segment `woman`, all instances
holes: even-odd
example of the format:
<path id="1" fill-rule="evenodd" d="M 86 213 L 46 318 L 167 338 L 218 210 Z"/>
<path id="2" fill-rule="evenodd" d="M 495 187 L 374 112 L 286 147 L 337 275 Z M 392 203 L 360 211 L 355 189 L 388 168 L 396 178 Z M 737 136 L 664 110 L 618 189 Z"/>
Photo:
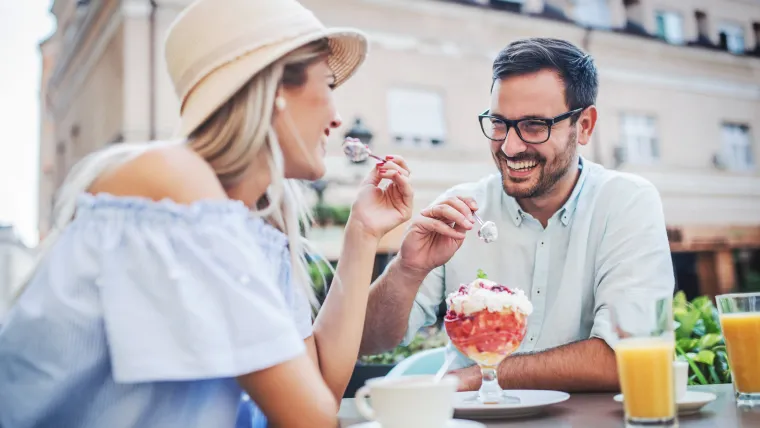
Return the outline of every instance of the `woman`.
<path id="1" fill-rule="evenodd" d="M 242 391 L 259 407 L 253 425 L 296 427 L 335 427 L 338 403 L 351 375 L 359 346 L 374 256 L 381 236 L 410 218 L 412 197 L 406 165 L 401 158 L 390 158 L 373 170 L 362 184 L 345 231 L 344 248 L 331 290 L 312 327 L 310 301 L 315 302 L 305 266 L 298 214 L 305 209 L 296 186 L 286 179 L 316 179 L 324 175 L 325 142 L 341 122 L 334 106 L 332 90 L 351 76 L 365 57 L 367 41 L 354 30 L 327 30 L 295 0 L 200 0 L 184 11 L 170 30 L 166 43 L 167 65 L 181 102 L 181 141 L 109 148 L 85 158 L 69 176 L 60 193 L 59 233 L 44 242 L 48 248 L 0 330 L 0 427 L 233 427 Z M 383 178 L 391 183 L 387 188 L 378 185 Z"/>

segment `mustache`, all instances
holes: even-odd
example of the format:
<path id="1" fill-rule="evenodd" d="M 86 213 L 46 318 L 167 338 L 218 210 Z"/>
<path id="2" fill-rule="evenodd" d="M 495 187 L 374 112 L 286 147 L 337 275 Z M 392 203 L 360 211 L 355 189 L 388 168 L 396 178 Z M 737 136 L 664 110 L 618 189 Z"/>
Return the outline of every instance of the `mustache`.
<path id="1" fill-rule="evenodd" d="M 516 156 L 512 157 L 507 156 L 501 151 L 496 154 L 497 158 L 504 161 L 516 162 L 531 161 L 535 161 L 538 163 L 544 163 L 546 159 L 538 154 L 522 153 Z"/>

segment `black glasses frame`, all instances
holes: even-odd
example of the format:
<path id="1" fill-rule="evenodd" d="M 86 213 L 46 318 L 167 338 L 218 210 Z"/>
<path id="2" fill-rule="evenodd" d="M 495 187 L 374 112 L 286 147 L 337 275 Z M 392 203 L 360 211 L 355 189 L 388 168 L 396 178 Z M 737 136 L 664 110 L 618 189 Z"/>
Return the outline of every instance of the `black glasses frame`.
<path id="1" fill-rule="evenodd" d="M 586 107 L 581 107 L 559 115 L 553 118 L 527 118 L 516 120 L 511 120 L 500 117 L 489 115 L 489 110 L 485 110 L 478 118 L 482 133 L 491 141 L 504 142 L 509 133 L 510 128 L 514 128 L 519 138 L 527 144 L 542 144 L 549 140 L 551 136 L 551 131 L 554 125 L 567 119 L 578 113 L 582 112 Z M 526 140 L 522 137 L 518 124 L 526 121 L 535 121 L 544 122 L 547 126 L 548 130 L 546 139 L 539 142 L 532 142 Z M 488 136 L 488 135 L 483 127 L 483 119 L 486 118 L 501 122 L 506 126 L 506 131 L 505 138 L 501 139 L 494 139 Z"/>

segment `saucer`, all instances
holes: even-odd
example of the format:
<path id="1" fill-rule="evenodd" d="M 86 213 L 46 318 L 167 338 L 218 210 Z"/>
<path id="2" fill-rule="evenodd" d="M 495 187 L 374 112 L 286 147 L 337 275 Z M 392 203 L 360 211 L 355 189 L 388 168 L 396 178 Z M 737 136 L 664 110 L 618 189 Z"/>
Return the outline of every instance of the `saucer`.
<path id="1" fill-rule="evenodd" d="M 679 415 L 687 415 L 699 412 L 703 407 L 717 398 L 715 394 L 708 392 L 695 391 L 687 390 L 683 397 L 677 402 L 678 410 Z M 623 401 L 623 394 L 617 394 L 612 398 L 616 401 L 622 403 Z"/>
<path id="2" fill-rule="evenodd" d="M 452 419 L 447 422 L 444 428 L 487 428 L 484 424 L 474 421 L 457 419 Z M 351 426 L 350 428 L 383 428 L 379 423 L 380 422 L 373 421 L 369 422 L 366 422 Z"/>
<path id="3" fill-rule="evenodd" d="M 505 390 L 504 394 L 509 397 L 519 398 L 519 403 L 491 404 L 484 404 L 473 402 L 478 392 L 458 392 L 455 396 L 455 415 L 459 417 L 485 420 L 490 419 L 501 419 L 523 417 L 538 414 L 548 406 L 569 400 L 570 395 L 564 392 L 547 390 Z"/>

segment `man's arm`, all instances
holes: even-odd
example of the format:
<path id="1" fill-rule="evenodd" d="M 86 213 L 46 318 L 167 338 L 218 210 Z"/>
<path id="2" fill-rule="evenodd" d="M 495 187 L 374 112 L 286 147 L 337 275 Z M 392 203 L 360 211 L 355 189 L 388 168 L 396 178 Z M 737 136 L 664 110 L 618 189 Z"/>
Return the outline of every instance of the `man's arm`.
<path id="1" fill-rule="evenodd" d="M 500 366 L 498 372 L 499 384 L 505 389 L 533 389 L 556 390 L 571 392 L 584 392 L 615 391 L 619 390 L 616 362 L 613 350 L 602 339 L 592 338 L 536 353 L 515 355 L 507 358 Z M 481 374 L 478 365 L 451 372 L 461 378 L 460 390 L 477 390 L 481 384 Z"/>
<path id="2" fill-rule="evenodd" d="M 461 246 L 467 231 L 474 227 L 472 214 L 477 208 L 475 201 L 468 197 L 449 196 L 445 194 L 415 218 L 405 236 L 398 255 L 370 289 L 360 354 L 369 355 L 386 351 L 398 345 L 404 337 L 405 333 L 414 334 L 420 327 L 431 324 L 436 321 L 437 310 L 444 298 L 443 266 Z"/>
<path id="3" fill-rule="evenodd" d="M 425 277 L 425 273 L 405 268 L 398 257 L 391 262 L 386 270 L 370 288 L 366 315 L 360 351 L 360 355 L 371 355 L 381 353 L 393 348 L 401 342 L 409 326 L 409 320 L 417 293 Z"/>

